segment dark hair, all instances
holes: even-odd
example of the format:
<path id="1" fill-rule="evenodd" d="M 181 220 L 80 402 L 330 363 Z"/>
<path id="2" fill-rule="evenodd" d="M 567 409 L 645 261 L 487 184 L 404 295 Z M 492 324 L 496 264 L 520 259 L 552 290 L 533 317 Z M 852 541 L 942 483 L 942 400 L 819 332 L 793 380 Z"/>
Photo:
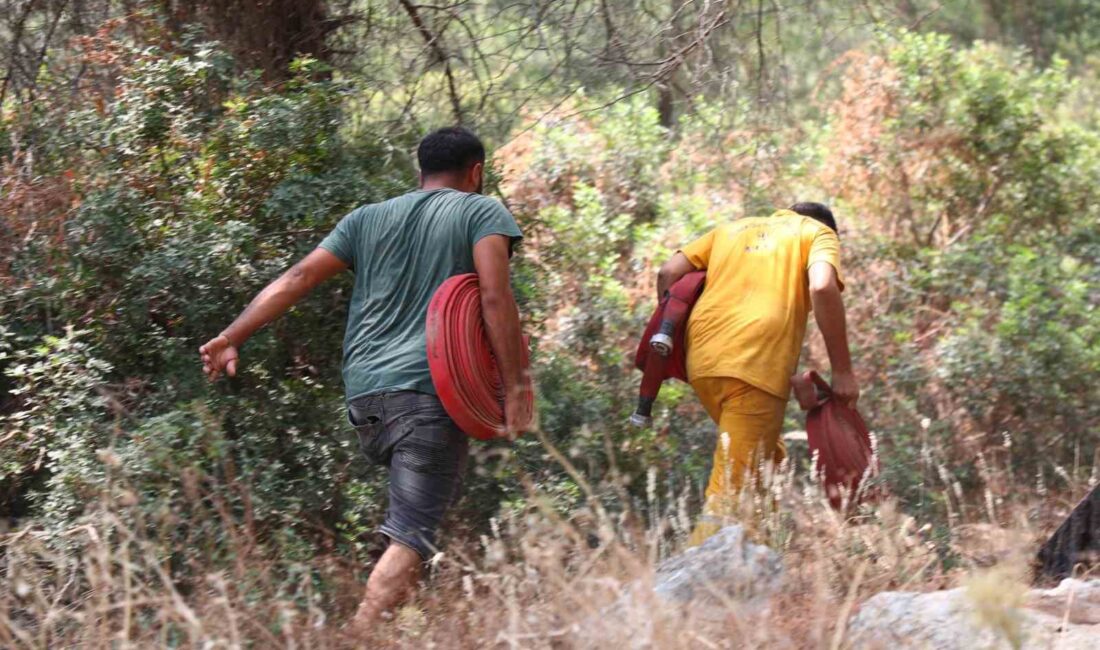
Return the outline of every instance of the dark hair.
<path id="1" fill-rule="evenodd" d="M 835 232 L 837 232 L 837 225 L 833 214 L 829 208 L 823 204 L 814 202 L 800 202 L 791 206 L 790 210 L 804 216 L 812 218 L 829 227 Z"/>
<path id="2" fill-rule="evenodd" d="M 459 126 L 440 128 L 424 137 L 419 144 L 417 154 L 421 173 L 425 175 L 455 171 L 464 171 L 474 164 L 485 161 L 485 149 L 479 138 L 469 129 Z"/>

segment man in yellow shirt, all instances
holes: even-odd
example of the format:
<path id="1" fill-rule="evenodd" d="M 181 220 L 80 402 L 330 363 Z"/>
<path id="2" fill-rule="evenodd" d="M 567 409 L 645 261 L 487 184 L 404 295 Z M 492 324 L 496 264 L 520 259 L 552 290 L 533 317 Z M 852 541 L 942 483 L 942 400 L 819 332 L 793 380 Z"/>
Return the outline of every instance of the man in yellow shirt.
<path id="1" fill-rule="evenodd" d="M 705 514 L 717 515 L 728 511 L 745 478 L 766 463 L 779 463 L 786 455 L 780 436 L 792 376 L 796 369 L 811 309 L 827 346 L 832 372 L 832 387 L 837 400 L 854 406 L 860 391 L 852 370 L 841 294 L 840 249 L 834 216 L 826 206 L 816 203 L 800 203 L 766 217 L 743 218 L 720 226 L 680 250 L 661 267 L 658 277 L 658 296 L 685 274 L 695 270 L 707 270 L 706 285 L 689 318 L 686 343 L 688 378 L 710 416 L 718 424 L 720 437 L 706 493 Z M 727 433 L 728 446 L 720 436 Z"/>

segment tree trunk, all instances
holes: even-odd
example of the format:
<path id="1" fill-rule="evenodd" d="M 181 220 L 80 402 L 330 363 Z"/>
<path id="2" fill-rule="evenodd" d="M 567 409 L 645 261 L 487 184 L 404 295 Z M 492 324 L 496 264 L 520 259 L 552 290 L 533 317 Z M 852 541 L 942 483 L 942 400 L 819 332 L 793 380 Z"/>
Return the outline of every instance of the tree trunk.
<path id="1" fill-rule="evenodd" d="M 266 81 L 277 82 L 291 77 L 289 65 L 298 56 L 307 56 L 326 63 L 331 62 L 333 52 L 328 43 L 328 36 L 335 30 L 353 20 L 353 16 L 330 17 L 327 3 L 323 0 L 206 0 L 199 2 L 182 2 L 178 0 L 165 0 L 162 5 L 171 26 L 178 30 L 188 23 L 200 22 L 211 36 L 225 43 L 244 68 L 262 70 Z"/>

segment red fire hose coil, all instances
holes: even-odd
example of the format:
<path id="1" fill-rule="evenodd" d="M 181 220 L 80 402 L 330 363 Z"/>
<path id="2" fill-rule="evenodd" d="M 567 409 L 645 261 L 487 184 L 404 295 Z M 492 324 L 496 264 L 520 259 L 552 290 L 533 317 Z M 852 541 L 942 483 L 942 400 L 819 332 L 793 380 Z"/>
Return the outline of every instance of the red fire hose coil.
<path id="1" fill-rule="evenodd" d="M 483 322 L 478 279 L 475 273 L 452 276 L 438 288 L 429 304 L 427 318 L 427 349 L 430 372 L 438 395 L 447 413 L 466 434 L 481 441 L 505 436 L 505 422 L 503 409 L 504 391 L 500 375 Z M 526 342 L 523 343 L 521 359 L 523 374 L 528 385 L 525 391 L 528 407 L 532 407 L 533 393 L 530 385 L 529 360 Z"/>

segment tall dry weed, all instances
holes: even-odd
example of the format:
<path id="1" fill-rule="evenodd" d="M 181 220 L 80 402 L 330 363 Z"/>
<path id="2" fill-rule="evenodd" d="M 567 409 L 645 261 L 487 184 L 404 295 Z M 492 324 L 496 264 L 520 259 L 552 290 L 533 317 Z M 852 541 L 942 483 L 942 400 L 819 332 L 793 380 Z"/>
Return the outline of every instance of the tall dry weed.
<path id="1" fill-rule="evenodd" d="M 597 498 L 597 487 L 547 442 L 549 453 L 588 490 L 586 506 L 564 514 L 531 484 L 526 508 L 501 512 L 484 536 L 455 540 L 432 561 L 421 595 L 379 628 L 369 643 L 378 647 L 541 648 L 628 647 L 695 648 L 763 647 L 792 648 L 843 647 L 848 616 L 870 595 L 885 590 L 926 590 L 967 584 L 983 620 L 1014 640 L 1010 616 L 1023 575 L 999 569 L 965 580 L 970 570 L 1019 558 L 1034 542 L 1034 501 L 957 503 L 948 541 L 934 539 L 932 528 L 903 513 L 889 497 L 841 513 L 829 507 L 821 488 L 790 467 L 769 475 L 761 489 L 747 489 L 730 519 L 744 525 L 750 540 L 775 548 L 785 562 L 781 588 L 764 610 L 729 600 L 719 619 L 661 600 L 651 591 L 658 562 L 683 548 L 689 534 L 688 496 L 663 488 L 655 470 L 647 476 L 648 510 L 637 511 L 627 502 L 613 509 Z M 0 562 L 0 646 L 15 648 L 78 647 L 239 647 L 338 648 L 348 644 L 338 633 L 340 623 L 354 609 L 367 568 L 332 555 L 301 563 L 288 563 L 266 551 L 263 538 L 250 528 L 248 514 L 224 511 L 219 515 L 224 547 L 202 566 L 178 564 L 183 550 L 138 517 L 135 500 L 120 499 L 117 484 L 80 524 L 54 539 L 32 524 L 4 537 Z M 195 498 L 217 504 L 201 484 Z"/>

